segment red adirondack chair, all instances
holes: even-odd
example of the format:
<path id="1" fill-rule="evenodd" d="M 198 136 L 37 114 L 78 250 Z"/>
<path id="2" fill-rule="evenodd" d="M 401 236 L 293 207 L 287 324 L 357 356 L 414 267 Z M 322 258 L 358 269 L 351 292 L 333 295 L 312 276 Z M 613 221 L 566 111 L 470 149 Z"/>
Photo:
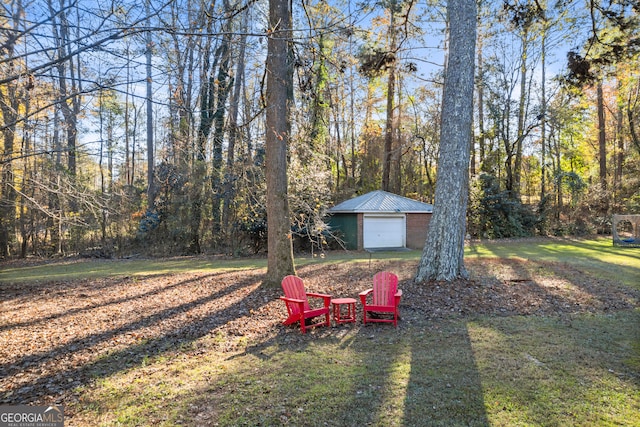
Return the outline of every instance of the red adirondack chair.
<path id="1" fill-rule="evenodd" d="M 372 322 L 393 322 L 396 327 L 399 315 L 398 308 L 402 294 L 401 290 L 397 289 L 398 282 L 398 278 L 394 273 L 383 271 L 375 274 L 373 278 L 373 288 L 362 292 L 359 294 L 363 309 L 363 323 Z M 367 314 L 372 312 L 379 313 L 393 314 L 393 318 L 388 318 L 368 317 Z M 368 298 L 369 294 L 372 297 Z"/>
<path id="2" fill-rule="evenodd" d="M 288 317 L 283 323 L 285 326 L 296 322 L 300 322 L 302 333 L 306 333 L 306 327 L 325 326 L 330 326 L 330 307 L 331 295 L 306 292 L 304 286 L 302 279 L 293 275 L 288 275 L 282 281 L 282 287 L 285 295 L 279 298 L 284 301 L 286 305 L 288 313 Z M 323 307 L 317 308 L 311 308 L 309 302 L 308 297 L 319 298 L 323 298 Z M 307 325 L 305 320 L 325 315 L 324 322 L 318 322 Z"/>

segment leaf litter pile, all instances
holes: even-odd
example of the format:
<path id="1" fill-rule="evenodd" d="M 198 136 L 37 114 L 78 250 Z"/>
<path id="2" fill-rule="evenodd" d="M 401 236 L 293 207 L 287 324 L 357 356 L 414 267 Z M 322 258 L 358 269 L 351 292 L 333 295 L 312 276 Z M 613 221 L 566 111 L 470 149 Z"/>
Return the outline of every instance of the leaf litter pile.
<path id="1" fill-rule="evenodd" d="M 30 284 L 0 284 L 0 404 L 72 404 L 79 401 L 82 388 L 89 387 L 97 379 L 139 365 L 148 358 L 173 352 L 237 351 L 239 345 L 267 340 L 280 340 L 285 343 L 312 338 L 314 334 L 331 334 L 334 328 L 315 328 L 305 336 L 301 335 L 298 325 L 282 326 L 287 311 L 279 298 L 281 289 L 260 286 L 265 269 L 241 271 L 111 278 Z M 407 328 L 446 319 L 480 316 L 568 316 L 581 313 L 604 313 L 640 307 L 640 292 L 611 281 L 596 278 L 564 264 L 532 262 L 515 259 L 483 259 L 465 261 L 472 278 L 449 283 L 414 284 L 412 280 L 417 268 L 416 261 L 383 261 L 308 265 L 297 269 L 308 291 L 327 293 L 337 297 L 357 297 L 358 293 L 370 287 L 371 277 L 376 271 L 389 270 L 398 274 L 403 295 L 399 328 Z M 357 307 L 358 322 L 347 327 L 362 328 L 360 307 Z"/>

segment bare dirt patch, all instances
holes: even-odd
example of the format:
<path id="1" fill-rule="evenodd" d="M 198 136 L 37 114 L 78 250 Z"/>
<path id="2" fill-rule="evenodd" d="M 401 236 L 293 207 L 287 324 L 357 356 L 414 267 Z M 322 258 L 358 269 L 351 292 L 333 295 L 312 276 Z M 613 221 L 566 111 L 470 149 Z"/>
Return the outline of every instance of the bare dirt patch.
<path id="1" fill-rule="evenodd" d="M 331 334 L 333 329 L 320 328 L 303 337 L 297 326 L 285 327 L 280 323 L 285 317 L 285 306 L 279 299 L 280 289 L 260 286 L 264 270 L 251 271 L 113 278 L 31 284 L 4 284 L 0 286 L 0 404 L 72 404 L 80 399 L 81 388 L 90 386 L 95 380 L 140 364 L 147 358 L 180 352 L 233 351 L 240 346 L 265 340 L 303 340 L 314 334 Z M 318 264 L 302 267 L 297 271 L 310 291 L 328 293 L 338 297 L 356 297 L 359 292 L 369 287 L 373 272 L 390 269 L 399 275 L 403 292 L 400 327 L 405 329 L 446 319 L 479 316 L 569 316 L 582 313 L 604 313 L 640 307 L 640 292 L 611 281 L 595 278 L 567 265 L 519 260 L 481 259 L 466 262 L 472 278 L 451 283 L 414 284 L 412 279 L 416 269 L 416 262 L 391 262 Z M 359 321 L 355 324 L 341 327 L 363 327 Z"/>

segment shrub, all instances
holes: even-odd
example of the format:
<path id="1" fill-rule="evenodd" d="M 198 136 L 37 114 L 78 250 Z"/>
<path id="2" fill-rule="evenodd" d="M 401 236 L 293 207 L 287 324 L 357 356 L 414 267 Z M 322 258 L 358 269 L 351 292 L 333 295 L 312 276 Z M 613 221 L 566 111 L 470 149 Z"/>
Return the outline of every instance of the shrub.
<path id="1" fill-rule="evenodd" d="M 489 238 L 522 237 L 534 235 L 538 223 L 538 219 L 532 209 L 511 196 L 507 191 L 501 189 L 497 178 L 488 174 L 481 174 L 473 185 L 471 193 L 471 200 L 468 213 L 469 233 L 476 237 Z"/>

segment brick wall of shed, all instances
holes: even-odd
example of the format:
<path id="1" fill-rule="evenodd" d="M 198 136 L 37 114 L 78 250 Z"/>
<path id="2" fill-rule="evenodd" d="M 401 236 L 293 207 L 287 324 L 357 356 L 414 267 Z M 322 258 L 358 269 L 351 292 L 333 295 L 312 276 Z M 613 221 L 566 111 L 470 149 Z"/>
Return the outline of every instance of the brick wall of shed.
<path id="1" fill-rule="evenodd" d="M 427 213 L 421 214 L 423 213 L 406 214 L 406 247 L 412 249 L 423 249 L 425 243 L 428 227 L 432 214 Z"/>

